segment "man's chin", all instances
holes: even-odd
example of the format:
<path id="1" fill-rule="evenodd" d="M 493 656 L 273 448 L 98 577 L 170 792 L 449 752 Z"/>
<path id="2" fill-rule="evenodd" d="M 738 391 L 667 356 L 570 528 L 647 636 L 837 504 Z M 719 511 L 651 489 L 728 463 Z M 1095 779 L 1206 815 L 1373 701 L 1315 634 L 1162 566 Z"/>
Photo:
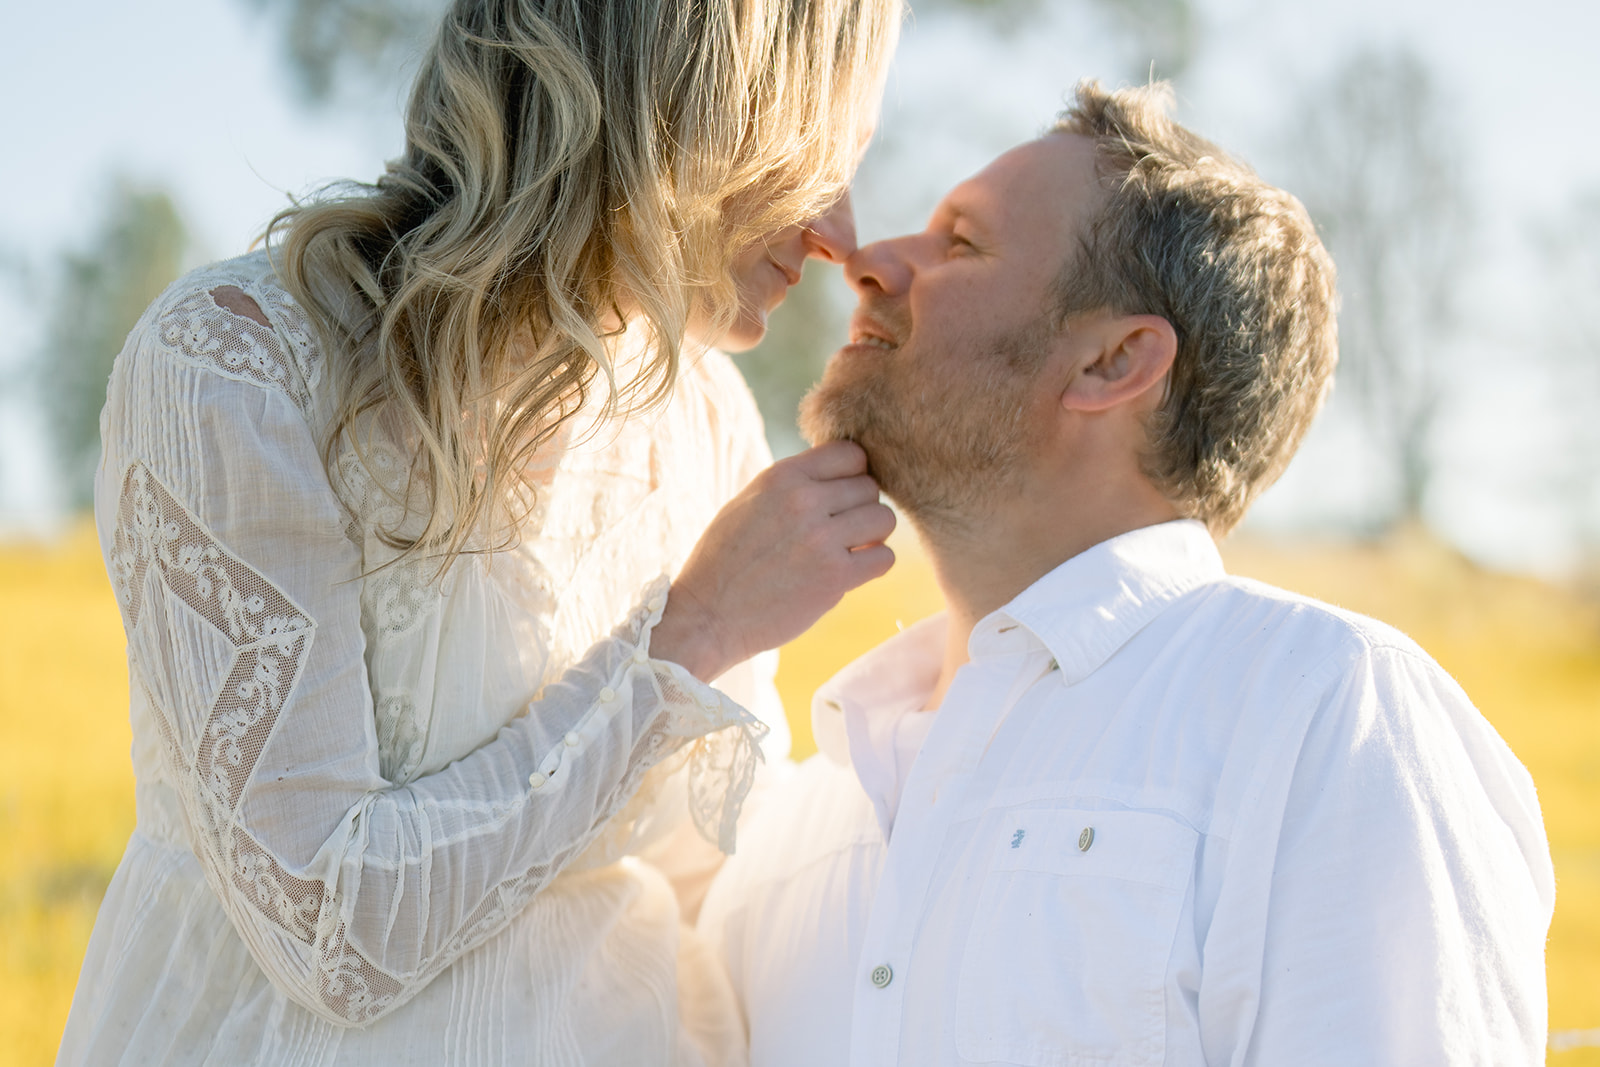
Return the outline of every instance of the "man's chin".
<path id="1" fill-rule="evenodd" d="M 839 418 L 841 401 L 837 394 L 827 388 L 827 381 L 812 387 L 803 397 L 797 410 L 797 425 L 803 439 L 812 447 L 836 440 L 857 440 Z"/>
<path id="2" fill-rule="evenodd" d="M 877 482 L 884 495 L 898 506 L 913 502 L 918 494 L 912 489 L 915 482 L 911 475 L 917 449 L 910 446 L 912 426 L 900 424 L 894 402 L 878 382 L 847 383 L 836 377 L 825 376 L 802 400 L 798 413 L 798 425 L 803 438 L 813 446 L 836 440 L 847 440 L 857 444 L 866 452 L 869 473 Z"/>

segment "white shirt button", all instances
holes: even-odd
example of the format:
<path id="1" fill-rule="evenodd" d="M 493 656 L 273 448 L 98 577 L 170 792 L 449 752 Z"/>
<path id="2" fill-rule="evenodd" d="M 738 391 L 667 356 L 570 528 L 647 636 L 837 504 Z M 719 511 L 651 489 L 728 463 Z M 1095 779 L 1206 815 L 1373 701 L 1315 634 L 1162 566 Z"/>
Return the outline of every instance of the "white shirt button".
<path id="1" fill-rule="evenodd" d="M 879 989 L 886 988 L 892 982 L 893 974 L 891 967 L 886 964 L 880 964 L 870 972 L 870 980 L 875 987 Z"/>
<path id="2" fill-rule="evenodd" d="M 535 790 L 542 789 L 546 784 L 549 778 L 543 772 L 535 771 L 529 777 L 528 781 L 531 788 Z"/>
<path id="3" fill-rule="evenodd" d="M 573 732 L 568 732 L 563 739 L 566 746 L 575 748 L 580 745 L 581 739 L 577 733 Z"/>
<path id="4" fill-rule="evenodd" d="M 1095 832 L 1093 827 L 1086 827 L 1081 831 L 1078 841 L 1078 846 L 1081 852 L 1087 852 L 1092 845 L 1095 837 Z"/>
<path id="5" fill-rule="evenodd" d="M 600 691 L 599 695 L 601 702 L 609 703 L 616 699 L 616 693 L 611 687 L 603 687 Z"/>
<path id="6" fill-rule="evenodd" d="M 665 597 L 658 595 L 651 598 L 647 605 L 652 612 L 659 612 L 664 609 L 666 602 Z"/>
<path id="7" fill-rule="evenodd" d="M 635 663 L 643 664 L 648 661 L 648 654 L 643 647 L 636 647 L 631 655 Z"/>

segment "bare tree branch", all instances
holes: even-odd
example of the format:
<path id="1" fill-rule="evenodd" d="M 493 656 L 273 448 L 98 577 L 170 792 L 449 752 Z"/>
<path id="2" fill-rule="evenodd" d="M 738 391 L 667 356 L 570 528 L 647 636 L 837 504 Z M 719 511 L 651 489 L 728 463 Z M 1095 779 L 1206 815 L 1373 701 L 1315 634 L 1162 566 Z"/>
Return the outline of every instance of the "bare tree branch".
<path id="1" fill-rule="evenodd" d="M 1600 422 L 1592 414 L 1600 405 L 1600 187 L 1599 183 L 1577 193 L 1555 216 L 1543 221 L 1531 236 L 1544 268 L 1545 303 L 1543 348 L 1548 354 L 1546 363 L 1557 389 L 1558 415 L 1564 417 L 1563 435 L 1571 442 L 1556 467 L 1571 520 L 1594 559 L 1595 574 L 1600 577 Z"/>
<path id="2" fill-rule="evenodd" d="M 1461 318 L 1459 295 L 1472 238 L 1472 215 L 1464 180 L 1460 142 L 1430 71 L 1416 54 L 1403 50 L 1356 52 L 1303 97 L 1293 122 L 1294 187 L 1318 222 L 1339 268 L 1341 288 L 1341 383 L 1356 399 L 1373 438 L 1393 464 L 1397 489 L 1388 522 L 1419 518 L 1434 471 L 1431 436 L 1446 393 L 1448 363 Z"/>

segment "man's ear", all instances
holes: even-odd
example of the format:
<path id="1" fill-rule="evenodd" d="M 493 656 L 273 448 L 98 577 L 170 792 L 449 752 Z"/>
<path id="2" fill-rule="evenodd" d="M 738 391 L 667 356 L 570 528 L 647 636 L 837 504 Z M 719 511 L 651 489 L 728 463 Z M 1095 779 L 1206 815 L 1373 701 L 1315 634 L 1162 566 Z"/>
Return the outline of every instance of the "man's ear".
<path id="1" fill-rule="evenodd" d="M 1175 330 L 1167 319 L 1154 315 L 1107 316 L 1087 327 L 1084 339 L 1090 343 L 1084 363 L 1071 378 L 1061 396 L 1062 406 L 1068 410 L 1087 413 L 1105 411 L 1135 399 L 1161 384 L 1172 365 L 1176 352 Z"/>

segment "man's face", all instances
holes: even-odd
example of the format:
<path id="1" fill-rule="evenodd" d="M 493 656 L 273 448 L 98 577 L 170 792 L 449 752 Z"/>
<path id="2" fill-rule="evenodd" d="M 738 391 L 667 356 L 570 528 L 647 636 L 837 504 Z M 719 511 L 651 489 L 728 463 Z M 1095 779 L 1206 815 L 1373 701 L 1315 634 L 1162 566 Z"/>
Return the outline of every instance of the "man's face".
<path id="1" fill-rule="evenodd" d="M 1060 336 L 1052 303 L 1052 286 L 1102 196 L 1096 185 L 1092 142 L 1075 134 L 1053 134 L 1013 149 L 946 195 L 923 232 L 864 246 L 846 261 L 846 275 L 861 301 L 851 324 L 850 343 L 832 356 L 823 379 L 801 405 L 801 427 L 812 442 L 846 437 L 863 445 L 882 490 L 913 517 L 929 520 L 966 515 L 1014 479 L 1028 452 L 1030 432 L 1055 404 L 1054 391 L 1038 385 Z"/>

